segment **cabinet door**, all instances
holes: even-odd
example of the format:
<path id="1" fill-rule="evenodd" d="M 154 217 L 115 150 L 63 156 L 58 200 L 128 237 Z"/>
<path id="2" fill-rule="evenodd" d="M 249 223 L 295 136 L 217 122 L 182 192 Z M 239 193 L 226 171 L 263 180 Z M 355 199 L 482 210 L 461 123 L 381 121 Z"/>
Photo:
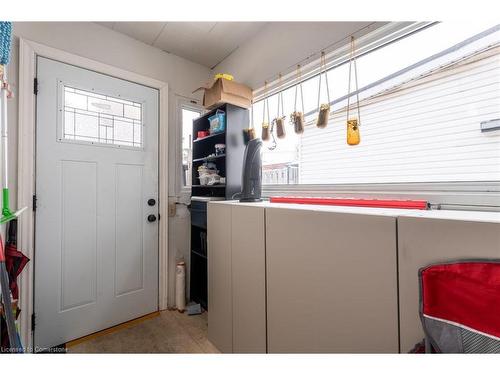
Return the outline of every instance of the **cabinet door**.
<path id="1" fill-rule="evenodd" d="M 386 217 L 275 208 L 268 208 L 266 212 L 266 240 L 268 351 L 272 353 L 286 352 L 323 353 L 398 353 L 396 234 L 396 223 L 394 217 Z"/>
<path id="2" fill-rule="evenodd" d="M 422 267 L 435 263 L 459 260 L 488 258 L 489 259 L 500 259 L 500 224 L 452 220 L 399 217 L 398 222 L 398 229 L 400 314 L 401 352 L 405 353 L 412 349 L 416 343 L 422 340 L 424 336 L 419 316 L 419 293 L 418 270 Z"/>
<path id="3" fill-rule="evenodd" d="M 208 320 L 208 338 L 222 353 L 232 353 L 232 296 L 231 273 L 231 206 L 222 204 L 210 203 L 208 205 Z"/>
<path id="4" fill-rule="evenodd" d="M 266 353 L 266 307 L 265 284 L 265 245 L 264 208 L 258 207 L 232 206 L 232 289 L 233 311 L 233 353 Z"/>

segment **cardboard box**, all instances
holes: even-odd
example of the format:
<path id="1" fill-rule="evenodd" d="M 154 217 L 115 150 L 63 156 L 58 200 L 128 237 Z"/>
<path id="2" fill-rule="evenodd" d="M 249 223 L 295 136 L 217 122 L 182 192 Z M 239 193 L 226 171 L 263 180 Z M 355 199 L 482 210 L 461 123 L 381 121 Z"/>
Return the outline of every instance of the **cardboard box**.
<path id="1" fill-rule="evenodd" d="M 235 105 L 244 108 L 249 108 L 251 105 L 253 96 L 252 91 L 247 85 L 220 78 L 214 81 L 212 87 L 200 87 L 193 92 L 204 90 L 203 105 L 206 109 L 212 109 L 217 107 L 222 104 L 227 103 Z"/>

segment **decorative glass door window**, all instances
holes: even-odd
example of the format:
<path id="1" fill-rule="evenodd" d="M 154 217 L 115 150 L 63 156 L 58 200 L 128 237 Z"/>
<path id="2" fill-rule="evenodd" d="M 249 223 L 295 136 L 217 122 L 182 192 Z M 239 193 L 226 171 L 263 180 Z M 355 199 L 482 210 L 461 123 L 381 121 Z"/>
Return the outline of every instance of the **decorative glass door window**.
<path id="1" fill-rule="evenodd" d="M 79 141 L 110 145 L 140 148 L 143 146 L 143 108 L 142 104 L 92 92 L 78 89 L 63 85 L 63 117 L 62 140 Z"/>

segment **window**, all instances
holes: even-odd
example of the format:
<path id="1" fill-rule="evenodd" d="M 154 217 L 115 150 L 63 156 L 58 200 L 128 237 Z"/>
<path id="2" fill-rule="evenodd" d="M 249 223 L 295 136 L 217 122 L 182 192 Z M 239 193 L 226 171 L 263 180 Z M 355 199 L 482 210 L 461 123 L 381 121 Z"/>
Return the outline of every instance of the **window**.
<path id="1" fill-rule="evenodd" d="M 202 114 L 202 110 L 193 106 L 187 106 L 181 105 L 181 115 L 182 137 L 181 141 L 182 147 L 182 154 L 181 158 L 182 162 L 182 187 L 191 187 L 192 166 L 191 162 L 192 158 L 192 138 L 193 120 L 200 116 Z"/>
<path id="2" fill-rule="evenodd" d="M 137 148 L 142 148 L 143 130 L 143 108 L 142 104 L 95 93 L 63 85 L 63 97 L 64 111 L 62 131 L 62 140 L 120 146 L 127 146 Z"/>
<path id="3" fill-rule="evenodd" d="M 359 90 L 361 109 L 361 143 L 355 147 L 346 145 L 346 104 L 348 65 L 343 64 L 328 71 L 332 110 L 326 130 L 315 127 L 317 112 L 318 76 L 303 82 L 306 127 L 303 136 L 294 135 L 292 126 L 288 125 L 286 139 L 276 139 L 277 147 L 273 150 L 268 149 L 269 143 L 264 142 L 263 163 L 263 184 L 349 184 L 428 183 L 460 181 L 500 181 L 500 131 L 482 133 L 480 129 L 481 122 L 500 118 L 500 29 L 498 25 L 466 23 L 440 23 L 358 58 Z M 295 87 L 282 91 L 287 119 L 294 110 Z M 261 131 L 263 101 L 258 101 L 253 108 L 253 124 L 257 132 Z M 277 94 L 269 97 L 271 121 L 277 115 Z M 326 102 L 326 94 L 323 90 L 321 102 Z"/>

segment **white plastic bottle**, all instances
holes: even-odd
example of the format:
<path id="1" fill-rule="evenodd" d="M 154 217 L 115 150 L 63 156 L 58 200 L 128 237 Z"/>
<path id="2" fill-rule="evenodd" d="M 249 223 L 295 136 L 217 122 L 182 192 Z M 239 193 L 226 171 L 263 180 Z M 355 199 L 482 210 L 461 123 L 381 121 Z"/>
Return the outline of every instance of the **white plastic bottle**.
<path id="1" fill-rule="evenodd" d="M 176 266 L 176 307 L 179 312 L 184 312 L 186 306 L 185 293 L 185 261 L 179 261 Z"/>

